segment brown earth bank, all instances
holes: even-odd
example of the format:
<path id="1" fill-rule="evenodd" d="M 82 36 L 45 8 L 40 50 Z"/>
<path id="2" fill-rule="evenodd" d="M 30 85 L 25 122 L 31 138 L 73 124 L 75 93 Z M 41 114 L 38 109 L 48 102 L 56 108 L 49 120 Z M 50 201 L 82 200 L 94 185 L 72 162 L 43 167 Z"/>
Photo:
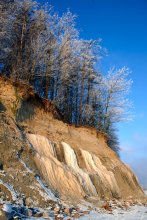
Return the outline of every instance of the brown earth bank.
<path id="1" fill-rule="evenodd" d="M 131 198 L 132 202 L 138 202 L 145 201 L 145 197 L 136 177 L 128 166 L 123 163 L 111 149 L 107 146 L 105 134 L 97 134 L 96 130 L 91 128 L 76 127 L 63 123 L 61 119 L 62 117 L 56 108 L 51 103 L 41 99 L 34 92 L 32 88 L 20 83 L 14 83 L 0 76 L 0 171 L 0 191 L 1 199 L 15 201 L 19 200 L 28 204 L 34 204 L 41 207 L 46 207 L 50 204 L 56 203 L 57 198 L 72 204 L 76 204 L 81 201 L 86 201 L 95 204 L 101 201 L 119 200 L 123 202 Z"/>

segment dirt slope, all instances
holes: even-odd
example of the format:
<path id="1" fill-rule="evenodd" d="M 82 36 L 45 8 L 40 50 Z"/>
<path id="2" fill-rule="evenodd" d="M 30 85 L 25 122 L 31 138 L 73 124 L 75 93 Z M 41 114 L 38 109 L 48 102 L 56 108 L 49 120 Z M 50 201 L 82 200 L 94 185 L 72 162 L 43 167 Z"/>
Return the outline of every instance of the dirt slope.
<path id="1" fill-rule="evenodd" d="M 115 153 L 106 145 L 106 139 L 103 134 L 97 134 L 94 129 L 86 128 L 78 128 L 66 124 L 61 121 L 54 118 L 52 112 L 46 112 L 44 106 L 43 101 L 33 92 L 32 88 L 29 88 L 25 85 L 15 84 L 1 77 L 0 82 L 0 162 L 3 166 L 3 172 L 0 172 L 0 187 L 6 190 L 9 197 L 12 197 L 10 190 L 6 185 L 7 182 L 12 186 L 15 192 L 35 201 L 43 206 L 50 201 L 50 197 L 41 186 L 38 181 L 37 176 L 44 180 L 48 185 L 48 189 L 61 198 L 67 200 L 79 200 L 93 197 L 98 198 L 126 198 L 129 196 L 136 198 L 142 198 L 144 194 L 140 186 L 136 177 L 132 172 L 129 167 L 122 163 Z"/>

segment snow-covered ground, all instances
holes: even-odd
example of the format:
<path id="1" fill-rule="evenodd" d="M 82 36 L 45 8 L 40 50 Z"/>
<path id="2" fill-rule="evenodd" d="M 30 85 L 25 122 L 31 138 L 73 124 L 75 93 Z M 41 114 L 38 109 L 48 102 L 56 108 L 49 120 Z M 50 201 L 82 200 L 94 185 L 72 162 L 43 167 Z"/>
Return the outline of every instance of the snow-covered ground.
<path id="1" fill-rule="evenodd" d="M 147 207 L 139 206 L 134 206 L 129 209 L 130 210 L 125 211 L 120 209 L 117 209 L 113 211 L 113 214 L 108 214 L 102 213 L 92 212 L 88 215 L 80 218 L 80 220 L 147 220 Z"/>
<path id="2" fill-rule="evenodd" d="M 79 219 L 82 220 L 147 220 L 147 207 L 139 206 L 133 206 L 135 207 L 131 207 L 129 210 L 125 211 L 121 210 L 122 209 L 117 209 L 113 211 L 113 214 L 107 214 L 99 212 L 100 213 L 92 211 L 89 215 L 84 216 Z M 32 217 L 33 218 L 26 218 L 29 220 L 37 219 Z M 43 218 L 38 218 L 41 220 L 46 220 Z M 49 219 L 53 220 L 53 218 L 51 218 Z"/>

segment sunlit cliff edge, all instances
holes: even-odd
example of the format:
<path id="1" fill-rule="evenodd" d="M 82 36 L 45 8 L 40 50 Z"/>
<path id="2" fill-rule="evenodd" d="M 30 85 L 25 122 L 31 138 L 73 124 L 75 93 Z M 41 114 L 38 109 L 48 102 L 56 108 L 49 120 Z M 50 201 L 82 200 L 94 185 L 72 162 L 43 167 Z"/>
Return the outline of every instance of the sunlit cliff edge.
<path id="1" fill-rule="evenodd" d="M 140 199 L 144 197 L 143 191 L 136 177 L 128 166 L 124 164 L 110 148 L 106 145 L 106 138 L 104 134 L 97 133 L 95 129 L 89 128 L 71 126 L 62 122 L 60 115 L 50 102 L 47 107 L 43 100 L 36 95 L 32 88 L 20 83 L 13 83 L 9 80 L 0 76 L 0 160 L 2 172 L 0 172 L 0 188 L 6 193 L 10 200 L 14 200 L 22 197 L 22 195 L 30 201 L 35 201 L 36 205 L 47 205 L 48 200 L 55 200 L 57 197 L 65 201 L 77 201 L 86 200 L 90 201 L 92 198 L 99 199 L 108 198 L 125 199 L 131 196 L 135 199 Z"/>

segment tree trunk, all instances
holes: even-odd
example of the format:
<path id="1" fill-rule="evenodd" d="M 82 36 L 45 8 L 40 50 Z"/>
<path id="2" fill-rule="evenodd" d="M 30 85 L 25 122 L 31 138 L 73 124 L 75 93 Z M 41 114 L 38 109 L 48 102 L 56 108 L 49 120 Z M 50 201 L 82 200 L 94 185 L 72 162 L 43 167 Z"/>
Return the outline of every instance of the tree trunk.
<path id="1" fill-rule="evenodd" d="M 79 115 L 80 113 L 79 118 L 79 124 L 82 125 L 82 107 L 83 103 L 84 89 L 84 85 L 85 71 L 85 64 L 83 64 L 82 70 L 82 74 L 81 87 L 80 101 L 80 111 Z"/>

